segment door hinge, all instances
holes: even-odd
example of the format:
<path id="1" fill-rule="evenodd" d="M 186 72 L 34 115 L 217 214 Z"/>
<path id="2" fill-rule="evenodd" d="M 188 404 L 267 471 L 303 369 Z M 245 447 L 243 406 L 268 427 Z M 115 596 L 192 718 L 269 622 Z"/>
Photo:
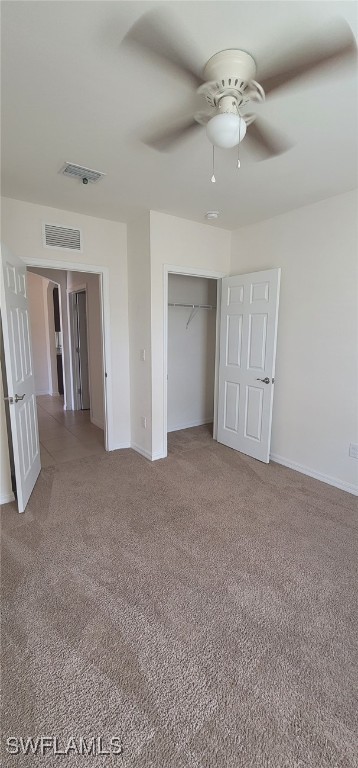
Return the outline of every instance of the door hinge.
<path id="1" fill-rule="evenodd" d="M 80 396 L 81 392 L 81 387 L 78 387 L 77 391 L 77 395 L 78 393 Z"/>

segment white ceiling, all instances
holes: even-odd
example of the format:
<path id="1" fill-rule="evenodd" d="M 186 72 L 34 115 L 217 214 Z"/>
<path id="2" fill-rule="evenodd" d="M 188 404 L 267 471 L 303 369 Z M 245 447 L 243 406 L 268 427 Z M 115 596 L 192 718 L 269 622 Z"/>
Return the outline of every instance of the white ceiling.
<path id="1" fill-rule="evenodd" d="M 256 163 L 242 143 L 240 172 L 235 168 L 236 150 L 217 150 L 216 167 L 217 184 L 210 184 L 212 149 L 203 129 L 169 154 L 161 154 L 143 144 L 139 139 L 162 118 L 189 112 L 194 102 L 189 81 L 120 44 L 133 21 L 158 3 L 144 2 L 2 2 L 2 6 L 2 193 L 7 196 L 120 221 L 132 220 L 140 210 L 154 209 L 201 222 L 207 210 L 220 210 L 219 225 L 231 229 L 273 216 L 354 188 L 357 180 L 357 71 L 344 69 L 280 91 L 256 109 L 296 143 L 292 150 L 271 160 Z M 344 16 L 357 36 L 357 7 L 355 2 L 227 2 L 195 2 L 160 2 L 160 7 L 168 6 L 183 34 L 191 40 L 195 56 L 202 65 L 218 50 L 235 47 L 249 51 L 258 63 L 257 79 L 282 51 L 303 40 L 332 17 Z M 84 185 L 57 173 L 66 160 L 105 172 L 107 176 L 99 185 Z"/>

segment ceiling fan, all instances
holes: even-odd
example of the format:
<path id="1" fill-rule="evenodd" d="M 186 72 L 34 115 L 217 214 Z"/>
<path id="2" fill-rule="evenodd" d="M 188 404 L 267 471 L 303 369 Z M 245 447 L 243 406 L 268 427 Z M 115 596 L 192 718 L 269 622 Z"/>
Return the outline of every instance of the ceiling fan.
<path id="1" fill-rule="evenodd" d="M 250 54 L 240 49 L 223 50 L 213 55 L 202 70 L 193 58 L 193 51 L 182 41 L 178 42 L 178 29 L 173 29 L 160 11 L 148 11 L 133 25 L 124 39 L 124 43 L 138 47 L 153 58 L 180 72 L 192 81 L 197 93 L 205 103 L 206 109 L 185 115 L 176 122 L 167 124 L 154 134 L 144 139 L 144 143 L 160 151 L 164 151 L 172 148 L 199 128 L 206 126 L 207 135 L 213 146 L 228 148 L 238 146 L 247 133 L 246 143 L 263 158 L 269 158 L 285 152 L 292 144 L 264 121 L 246 110 L 249 103 L 264 101 L 265 97 L 299 79 L 336 66 L 341 63 L 354 60 L 357 48 L 354 36 L 347 22 L 342 19 L 336 20 L 328 35 L 318 34 L 306 44 L 297 46 L 275 67 L 263 74 L 260 84 L 256 80 L 256 62 Z"/>

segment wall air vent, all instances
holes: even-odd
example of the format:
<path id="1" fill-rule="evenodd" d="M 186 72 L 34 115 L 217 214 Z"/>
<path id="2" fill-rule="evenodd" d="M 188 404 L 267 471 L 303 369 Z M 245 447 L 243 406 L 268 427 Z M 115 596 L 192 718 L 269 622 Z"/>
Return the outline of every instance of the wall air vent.
<path id="1" fill-rule="evenodd" d="M 96 183 L 107 174 L 97 171 L 71 163 L 66 162 L 60 171 L 63 175 L 81 180 L 83 184 L 92 183 Z"/>
<path id="2" fill-rule="evenodd" d="M 72 250 L 81 252 L 82 248 L 81 231 L 78 229 L 69 228 L 61 226 L 49 224 L 43 224 L 43 242 L 44 246 L 50 248 Z"/>

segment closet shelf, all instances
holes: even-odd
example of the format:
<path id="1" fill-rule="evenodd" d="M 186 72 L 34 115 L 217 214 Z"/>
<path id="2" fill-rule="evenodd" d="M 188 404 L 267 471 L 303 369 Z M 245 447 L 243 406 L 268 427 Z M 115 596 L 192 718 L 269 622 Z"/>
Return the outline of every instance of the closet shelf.
<path id="1" fill-rule="evenodd" d="M 178 307 L 191 308 L 191 312 L 188 320 L 186 326 L 187 329 L 191 321 L 195 316 L 200 309 L 205 309 L 212 310 L 216 309 L 216 306 L 208 304 L 201 304 L 179 303 L 173 303 L 169 302 L 167 306 L 174 307 Z"/>

